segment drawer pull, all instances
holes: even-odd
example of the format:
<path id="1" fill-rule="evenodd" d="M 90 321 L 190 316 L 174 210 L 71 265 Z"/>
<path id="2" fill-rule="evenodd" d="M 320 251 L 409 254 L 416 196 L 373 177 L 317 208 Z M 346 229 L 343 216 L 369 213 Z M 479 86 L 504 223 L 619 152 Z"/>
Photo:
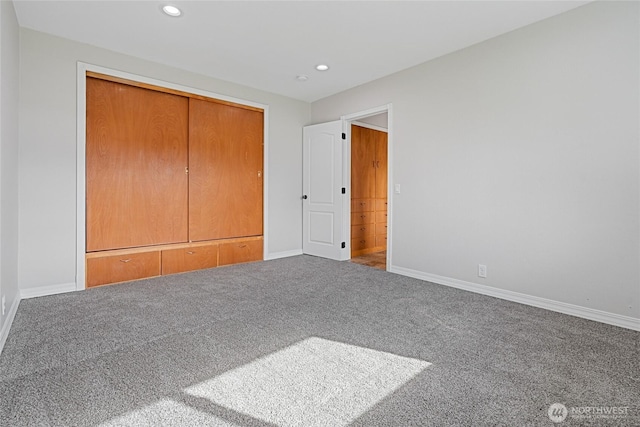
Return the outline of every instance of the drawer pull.
<path id="1" fill-rule="evenodd" d="M 186 252 L 188 255 L 192 255 L 196 253 L 193 251 L 188 251 Z"/>
<path id="2" fill-rule="evenodd" d="M 361 215 L 361 218 L 366 218 L 366 215 Z"/>
<path id="3" fill-rule="evenodd" d="M 245 244 L 241 244 L 237 246 L 240 248 L 244 248 L 248 246 Z"/>
<path id="4" fill-rule="evenodd" d="M 359 230 L 364 231 L 366 230 L 366 227 L 363 227 Z"/>
<path id="5" fill-rule="evenodd" d="M 127 263 L 131 261 L 130 257 L 129 259 L 121 259 L 120 262 Z"/>

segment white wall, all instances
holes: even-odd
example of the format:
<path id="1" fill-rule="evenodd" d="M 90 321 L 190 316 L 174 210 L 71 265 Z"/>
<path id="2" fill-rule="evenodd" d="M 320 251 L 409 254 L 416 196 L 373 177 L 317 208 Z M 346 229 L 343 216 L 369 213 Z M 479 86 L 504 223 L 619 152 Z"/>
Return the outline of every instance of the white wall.
<path id="1" fill-rule="evenodd" d="M 301 128 L 308 122 L 310 107 L 307 103 L 214 79 L 23 28 L 20 34 L 21 75 L 20 90 L 20 234 L 19 267 L 21 291 L 28 295 L 41 294 L 75 282 L 76 202 L 76 62 L 80 61 L 229 96 L 269 105 L 269 222 L 268 226 L 269 242 L 268 253 L 272 255 L 301 251 L 302 229 L 302 213 L 300 197 L 302 183 L 301 156 Z"/>
<path id="2" fill-rule="evenodd" d="M 365 123 L 386 129 L 388 128 L 388 113 L 385 112 L 371 116 L 360 119 L 357 120 L 360 122 Z"/>
<path id="3" fill-rule="evenodd" d="M 393 182 L 402 185 L 402 194 L 393 196 L 392 266 L 397 271 L 472 286 L 480 284 L 511 293 L 528 295 L 618 315 L 634 323 L 640 316 L 639 49 L 639 4 L 635 2 L 596 2 L 345 92 L 312 103 L 312 123 L 325 122 L 382 104 L 393 103 Z M 479 262 L 488 266 L 488 277 L 482 280 L 476 275 Z"/>
<path id="4" fill-rule="evenodd" d="M 4 315 L 0 315 L 0 351 L 1 351 L 19 300 L 18 279 L 18 151 L 19 61 L 19 31 L 13 3 L 1 0 L 0 5 L 0 163 L 0 295 L 5 297 L 6 303 L 6 310 Z"/>

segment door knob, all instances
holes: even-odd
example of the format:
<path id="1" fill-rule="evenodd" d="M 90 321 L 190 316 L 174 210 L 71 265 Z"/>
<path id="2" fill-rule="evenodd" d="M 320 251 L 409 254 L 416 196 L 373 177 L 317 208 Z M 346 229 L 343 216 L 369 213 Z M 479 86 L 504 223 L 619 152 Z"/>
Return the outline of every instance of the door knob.
<path id="1" fill-rule="evenodd" d="M 306 199 L 305 200 L 309 197 L 307 195 L 303 195 L 302 198 L 302 199 Z"/>

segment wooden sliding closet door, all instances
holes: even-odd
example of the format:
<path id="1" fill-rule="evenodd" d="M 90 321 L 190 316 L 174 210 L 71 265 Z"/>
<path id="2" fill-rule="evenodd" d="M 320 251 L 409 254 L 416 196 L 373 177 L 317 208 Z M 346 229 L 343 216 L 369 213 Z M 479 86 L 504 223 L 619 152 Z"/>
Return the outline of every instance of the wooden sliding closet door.
<path id="1" fill-rule="evenodd" d="M 185 169 L 188 164 L 188 98 L 94 78 L 87 78 L 86 180 L 87 252 L 169 243 L 186 242 L 188 238 L 188 176 Z"/>
<path id="2" fill-rule="evenodd" d="M 191 98 L 190 103 L 189 128 L 190 141 L 189 152 L 189 239 L 193 241 L 263 235 L 263 181 L 262 176 L 263 154 L 263 112 L 219 103 L 200 100 Z"/>

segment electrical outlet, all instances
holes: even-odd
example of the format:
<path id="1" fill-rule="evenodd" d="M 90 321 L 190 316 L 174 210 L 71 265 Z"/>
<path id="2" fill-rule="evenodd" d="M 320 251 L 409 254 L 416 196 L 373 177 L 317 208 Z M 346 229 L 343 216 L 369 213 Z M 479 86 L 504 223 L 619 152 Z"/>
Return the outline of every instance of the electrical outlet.
<path id="1" fill-rule="evenodd" d="M 5 296 L 2 296 L 1 301 L 1 315 L 3 316 L 5 315 L 6 307 L 6 300 Z"/>
<path id="2" fill-rule="evenodd" d="M 482 264 L 479 264 L 478 267 L 478 276 L 482 278 L 486 278 L 487 276 L 487 266 Z"/>

